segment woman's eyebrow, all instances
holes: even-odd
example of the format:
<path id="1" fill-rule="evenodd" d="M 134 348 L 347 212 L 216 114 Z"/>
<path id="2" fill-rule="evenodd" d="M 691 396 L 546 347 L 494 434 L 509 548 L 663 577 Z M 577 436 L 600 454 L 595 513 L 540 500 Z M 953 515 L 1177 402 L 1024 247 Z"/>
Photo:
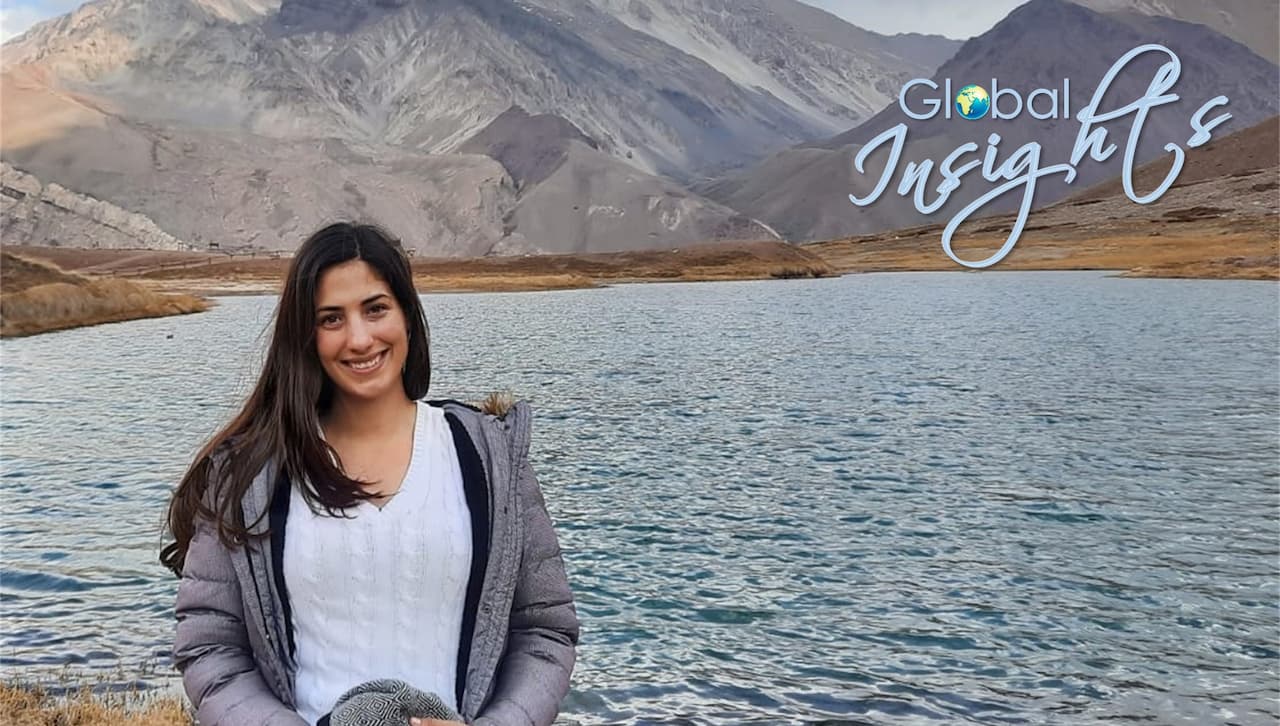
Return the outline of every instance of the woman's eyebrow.
<path id="1" fill-rule="evenodd" d="M 381 298 L 388 297 L 387 293 L 378 293 L 361 301 L 361 306 L 366 305 Z M 334 305 L 324 306 L 317 308 L 317 312 L 321 312 L 333 310 L 336 311 L 341 311 L 343 307 Z"/>

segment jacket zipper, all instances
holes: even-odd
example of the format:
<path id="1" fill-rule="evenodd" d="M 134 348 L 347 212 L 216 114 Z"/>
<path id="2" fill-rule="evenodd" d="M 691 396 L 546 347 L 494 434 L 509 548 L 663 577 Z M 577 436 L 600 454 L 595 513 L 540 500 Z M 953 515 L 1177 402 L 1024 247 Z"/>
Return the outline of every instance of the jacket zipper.
<path id="1" fill-rule="evenodd" d="M 290 705 L 292 689 L 289 684 L 282 682 L 290 676 L 286 653 L 282 653 L 283 640 L 278 631 L 274 610 L 269 600 L 265 600 L 258 579 L 249 545 L 246 543 L 244 550 L 246 560 L 258 603 L 260 616 L 265 622 L 261 623 L 268 645 L 276 656 L 279 664 L 285 669 L 283 674 L 278 673 L 272 674 L 283 701 Z"/>

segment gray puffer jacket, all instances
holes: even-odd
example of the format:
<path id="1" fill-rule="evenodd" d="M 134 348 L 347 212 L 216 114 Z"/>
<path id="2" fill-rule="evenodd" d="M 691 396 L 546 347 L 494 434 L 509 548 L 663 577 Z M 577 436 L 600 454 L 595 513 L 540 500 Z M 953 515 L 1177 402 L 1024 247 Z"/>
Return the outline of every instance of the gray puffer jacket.
<path id="1" fill-rule="evenodd" d="M 460 458 L 477 462 L 488 500 L 488 559 L 467 616 L 475 623 L 468 653 L 460 654 L 461 683 L 460 714 L 470 723 L 480 726 L 546 726 L 554 722 L 561 701 L 568 692 L 580 627 L 556 536 L 528 456 L 531 416 L 528 405 L 518 401 L 500 418 L 454 401 L 432 403 L 442 406 L 454 432 Z M 176 603 L 177 626 L 173 657 L 201 726 L 305 725 L 293 709 L 295 665 L 292 654 L 288 605 L 270 535 L 253 539 L 248 545 L 230 550 L 221 545 L 213 523 L 201 519 L 188 549 Z M 259 523 L 251 532 L 266 534 L 276 481 L 269 466 L 255 478 L 243 501 L 244 522 Z"/>

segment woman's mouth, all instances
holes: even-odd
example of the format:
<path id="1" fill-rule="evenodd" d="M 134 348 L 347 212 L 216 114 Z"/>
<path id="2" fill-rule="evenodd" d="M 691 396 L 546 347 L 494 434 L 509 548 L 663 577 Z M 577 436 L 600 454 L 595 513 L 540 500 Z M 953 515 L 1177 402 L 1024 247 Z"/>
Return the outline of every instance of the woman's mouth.
<path id="1" fill-rule="evenodd" d="M 385 361 L 389 354 L 389 350 L 385 350 L 372 357 L 361 359 L 356 359 L 344 361 L 344 365 L 354 372 L 360 375 L 366 375 L 374 372 L 380 369 Z"/>

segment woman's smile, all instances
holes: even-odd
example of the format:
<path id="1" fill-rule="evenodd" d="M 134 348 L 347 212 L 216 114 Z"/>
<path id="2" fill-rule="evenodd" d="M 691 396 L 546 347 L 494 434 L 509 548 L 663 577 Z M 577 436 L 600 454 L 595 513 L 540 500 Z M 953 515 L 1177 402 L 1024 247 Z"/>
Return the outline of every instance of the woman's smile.
<path id="1" fill-rule="evenodd" d="M 380 370 L 387 357 L 388 349 L 386 349 L 371 357 L 356 359 L 351 359 L 344 362 L 346 366 L 355 372 L 361 375 L 366 375 Z"/>

